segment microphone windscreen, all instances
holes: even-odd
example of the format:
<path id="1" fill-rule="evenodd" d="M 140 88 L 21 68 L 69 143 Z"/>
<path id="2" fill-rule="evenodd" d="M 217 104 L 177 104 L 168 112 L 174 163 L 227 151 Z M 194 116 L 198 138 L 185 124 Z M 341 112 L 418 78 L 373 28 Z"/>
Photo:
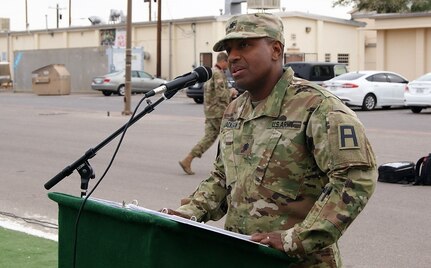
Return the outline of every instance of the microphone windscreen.
<path id="1" fill-rule="evenodd" d="M 198 77 L 197 83 L 198 82 L 205 82 L 211 78 L 212 74 L 212 69 L 206 66 L 199 66 L 194 71 L 197 73 Z"/>

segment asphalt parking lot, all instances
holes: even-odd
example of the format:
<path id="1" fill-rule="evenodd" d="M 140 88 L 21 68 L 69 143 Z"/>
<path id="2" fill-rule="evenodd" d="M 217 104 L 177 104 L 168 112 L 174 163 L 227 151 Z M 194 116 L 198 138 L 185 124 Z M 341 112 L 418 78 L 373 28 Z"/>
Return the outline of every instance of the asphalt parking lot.
<path id="1" fill-rule="evenodd" d="M 100 94 L 87 94 L 60 96 L 37 96 L 33 94 L 0 92 L 0 160 L 0 200 L 0 212 L 7 212 L 19 216 L 51 221 L 57 221 L 57 205 L 47 198 L 48 191 L 42 186 L 66 166 L 84 154 L 86 150 L 97 145 L 124 124 L 128 118 L 121 115 L 124 105 L 122 98 L 116 96 L 106 97 Z M 120 202 L 138 200 L 140 205 L 152 209 L 159 209 L 163 207 L 178 207 L 180 199 L 192 192 L 200 180 L 206 177 L 211 168 L 216 149 L 214 145 L 201 159 L 194 161 L 195 176 L 184 175 L 177 163 L 202 135 L 204 119 L 202 105 L 196 104 L 181 92 L 176 96 L 160 104 L 155 110 L 141 119 L 128 130 L 116 159 L 107 175 L 94 193 L 94 197 Z M 428 252 L 431 248 L 431 233 L 427 228 L 430 221 L 431 187 L 377 183 L 376 191 L 366 208 L 341 239 L 340 244 L 345 267 L 430 267 L 431 257 Z M 415 115 L 409 109 L 397 109 L 356 112 L 364 124 L 379 164 L 402 160 L 415 161 L 421 156 L 431 152 L 431 108 Z M 90 182 L 90 190 L 106 168 L 118 141 L 117 138 L 98 152 L 90 162 L 96 173 L 96 179 Z M 80 195 L 79 175 L 75 172 L 54 186 L 50 191 Z M 133 95 L 132 107 L 136 105 L 142 95 Z M 219 222 L 212 225 L 223 226 Z"/>

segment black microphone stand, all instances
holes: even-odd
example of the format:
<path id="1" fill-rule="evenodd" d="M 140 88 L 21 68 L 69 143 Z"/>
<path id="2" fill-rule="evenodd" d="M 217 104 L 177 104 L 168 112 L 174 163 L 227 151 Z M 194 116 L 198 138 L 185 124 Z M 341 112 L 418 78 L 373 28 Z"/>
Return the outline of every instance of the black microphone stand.
<path id="1" fill-rule="evenodd" d="M 66 177 L 70 175 L 76 169 L 81 177 L 81 197 L 86 196 L 89 180 L 95 178 L 95 174 L 88 160 L 94 157 L 96 153 L 129 127 L 139 120 L 145 115 L 153 111 L 156 106 L 160 104 L 163 100 L 169 99 L 177 93 L 180 89 L 176 89 L 165 92 L 162 97 L 157 100 L 156 102 L 152 103 L 151 100 L 147 100 L 147 106 L 142 111 L 132 118 L 124 125 L 100 143 L 97 146 L 86 151 L 84 155 L 68 166 L 67 166 L 50 180 L 44 184 L 45 189 L 49 190 L 50 189 Z M 145 95 L 144 99 L 147 97 Z"/>

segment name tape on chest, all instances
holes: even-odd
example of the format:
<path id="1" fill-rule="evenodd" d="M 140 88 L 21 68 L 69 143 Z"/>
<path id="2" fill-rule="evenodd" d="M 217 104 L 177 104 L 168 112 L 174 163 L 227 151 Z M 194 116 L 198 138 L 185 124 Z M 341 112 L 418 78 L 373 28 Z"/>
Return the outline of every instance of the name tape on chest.
<path id="1" fill-rule="evenodd" d="M 301 128 L 302 122 L 300 121 L 281 120 L 280 120 L 275 120 L 271 122 L 271 124 L 270 128 L 277 129 L 286 129 L 290 128 L 297 129 Z"/>
<path id="2" fill-rule="evenodd" d="M 223 127 L 229 129 L 236 129 L 240 128 L 240 121 L 226 121 L 226 122 Z"/>

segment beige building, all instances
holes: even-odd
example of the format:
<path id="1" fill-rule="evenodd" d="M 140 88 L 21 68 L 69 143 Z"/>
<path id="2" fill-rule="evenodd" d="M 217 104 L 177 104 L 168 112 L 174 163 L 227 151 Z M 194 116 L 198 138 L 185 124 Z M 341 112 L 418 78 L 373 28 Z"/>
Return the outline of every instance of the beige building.
<path id="1" fill-rule="evenodd" d="M 353 19 L 366 22 L 367 26 L 361 29 L 364 37 L 364 53 L 363 62 L 366 69 L 388 70 L 400 73 L 410 80 L 414 79 L 423 74 L 431 72 L 431 12 L 422 12 L 420 13 L 380 14 L 352 14 Z"/>
<path id="2" fill-rule="evenodd" d="M 398 72 L 411 79 L 431 70 L 431 13 L 374 15 L 352 14 L 353 20 L 347 20 L 298 12 L 278 12 L 285 25 L 286 46 L 285 51 L 285 61 L 301 60 L 308 61 L 326 61 L 346 63 L 351 71 L 365 69 L 383 69 Z M 14 81 L 21 81 L 19 90 L 24 90 L 28 85 L 28 69 L 20 72 L 20 65 L 30 64 L 36 68 L 53 63 L 63 64 L 65 62 L 44 62 L 45 57 L 26 57 L 30 52 L 40 54 L 62 51 L 68 60 L 81 50 L 92 48 L 96 57 L 103 56 L 107 47 L 124 47 L 126 25 L 121 23 L 90 26 L 15 32 L 0 32 L 0 55 L 2 60 L 13 63 Z M 224 35 L 224 26 L 230 16 L 202 17 L 162 21 L 161 32 L 161 77 L 171 79 L 187 72 L 199 65 L 213 66 L 217 54 L 211 51 L 213 44 Z M 152 74 L 156 74 L 157 66 L 157 22 L 142 22 L 132 24 L 132 47 L 143 49 L 142 61 L 144 70 Z M 79 61 L 80 67 L 76 72 L 72 66 L 66 66 L 70 71 L 72 80 L 80 76 L 80 83 L 72 82 L 72 92 L 89 91 L 92 76 L 103 74 L 109 71 L 109 64 L 94 64 L 96 62 L 91 55 Z M 68 65 L 75 64 L 72 60 Z M 85 74 L 79 73 L 85 70 Z"/>

